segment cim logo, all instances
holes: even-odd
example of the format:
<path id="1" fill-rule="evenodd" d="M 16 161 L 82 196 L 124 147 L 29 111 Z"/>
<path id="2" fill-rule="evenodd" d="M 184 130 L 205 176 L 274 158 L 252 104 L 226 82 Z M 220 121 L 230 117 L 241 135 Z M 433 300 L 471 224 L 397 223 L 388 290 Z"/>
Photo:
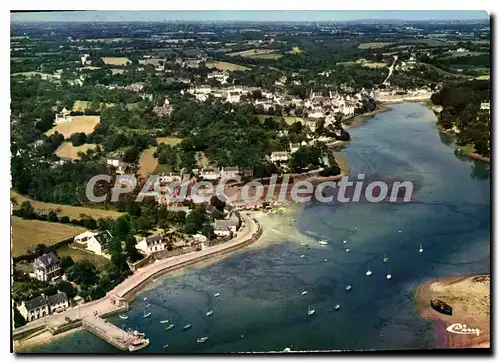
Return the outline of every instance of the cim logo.
<path id="1" fill-rule="evenodd" d="M 459 323 L 455 323 L 447 327 L 446 331 L 456 334 L 469 335 L 476 334 L 478 337 L 480 333 L 480 329 L 475 329 L 469 328 L 464 324 Z"/>

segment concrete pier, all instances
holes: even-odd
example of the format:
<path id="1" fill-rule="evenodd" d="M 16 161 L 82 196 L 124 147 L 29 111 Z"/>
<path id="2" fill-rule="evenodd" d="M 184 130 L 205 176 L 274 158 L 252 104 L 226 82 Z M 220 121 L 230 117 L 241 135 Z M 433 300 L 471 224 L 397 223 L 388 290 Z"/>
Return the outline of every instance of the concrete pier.
<path id="1" fill-rule="evenodd" d="M 149 344 L 149 340 L 132 333 L 127 332 L 121 329 L 101 318 L 97 316 L 88 315 L 82 318 L 82 326 L 88 331 L 109 343 L 120 350 L 131 351 L 142 349 Z"/>

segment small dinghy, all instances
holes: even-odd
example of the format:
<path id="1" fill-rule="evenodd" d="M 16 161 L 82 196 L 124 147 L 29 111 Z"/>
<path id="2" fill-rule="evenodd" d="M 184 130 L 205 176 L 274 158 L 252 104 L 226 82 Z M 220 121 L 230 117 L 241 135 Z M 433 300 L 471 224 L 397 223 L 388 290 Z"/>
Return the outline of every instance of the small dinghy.
<path id="1" fill-rule="evenodd" d="M 128 319 L 128 315 L 124 314 L 119 314 L 119 317 L 123 320 L 127 320 Z"/>
<path id="2" fill-rule="evenodd" d="M 191 328 L 192 326 L 192 324 L 188 324 L 184 326 L 183 329 L 183 330 L 187 330 Z"/>
<path id="3" fill-rule="evenodd" d="M 151 306 L 150 302 L 149 304 L 146 305 L 146 308 L 152 307 Z"/>
<path id="4" fill-rule="evenodd" d="M 211 310 L 207 312 L 206 315 L 208 317 L 212 315 L 213 313 L 213 311 Z"/>
<path id="5" fill-rule="evenodd" d="M 166 331 L 170 330 L 174 328 L 174 324 L 170 324 L 166 326 L 165 331 Z"/>
<path id="6" fill-rule="evenodd" d="M 152 313 L 150 312 L 146 313 L 144 313 L 143 318 L 147 318 L 147 317 L 151 316 Z"/>
<path id="7" fill-rule="evenodd" d="M 220 292 L 219 294 L 218 292 L 213 295 L 215 297 L 219 297 L 220 296 Z"/>
<path id="8" fill-rule="evenodd" d="M 340 309 L 340 305 L 338 303 L 335 307 L 335 310 L 339 310 Z"/>
<path id="9" fill-rule="evenodd" d="M 371 276 L 372 275 L 372 271 L 368 268 L 367 273 L 366 271 L 366 276 Z"/>
<path id="10" fill-rule="evenodd" d="M 350 249 L 348 247 L 345 251 L 346 253 L 350 252 Z"/>
<path id="11" fill-rule="evenodd" d="M 166 349 L 170 346 L 167 344 L 166 344 L 162 347 L 165 349 Z"/>
<path id="12" fill-rule="evenodd" d="M 315 314 L 315 310 L 310 308 L 310 306 L 308 306 L 308 315 L 310 316 L 314 314 Z"/>
<path id="13" fill-rule="evenodd" d="M 197 343 L 203 343 L 207 341 L 208 339 L 208 337 L 206 336 L 204 337 L 202 337 L 197 339 Z"/>
<path id="14" fill-rule="evenodd" d="M 324 259 L 324 262 L 328 262 L 328 259 Z"/>
<path id="15" fill-rule="evenodd" d="M 307 295 L 307 291 L 303 291 L 301 294 L 301 296 L 303 296 Z"/>
<path id="16" fill-rule="evenodd" d="M 347 240 L 345 240 L 344 239 L 343 244 L 346 244 L 347 242 Z"/>
<path id="17" fill-rule="evenodd" d="M 301 258 L 305 258 L 305 255 L 300 255 Z"/>
<path id="18" fill-rule="evenodd" d="M 386 279 L 389 280 L 393 277 L 392 276 L 389 272 L 386 276 Z"/>
<path id="19" fill-rule="evenodd" d="M 321 240 L 320 239 L 319 244 L 324 245 L 328 245 L 328 242 L 323 240 Z"/>
<path id="20" fill-rule="evenodd" d="M 423 253 L 424 249 L 423 251 L 423 248 L 421 244 L 418 251 L 419 253 Z"/>
<path id="21" fill-rule="evenodd" d="M 352 290 L 352 286 L 351 285 L 347 285 L 345 288 L 346 291 L 348 292 Z"/>
<path id="22" fill-rule="evenodd" d="M 168 318 L 167 320 L 163 320 L 159 322 L 162 324 L 169 323 L 169 322 Z"/>

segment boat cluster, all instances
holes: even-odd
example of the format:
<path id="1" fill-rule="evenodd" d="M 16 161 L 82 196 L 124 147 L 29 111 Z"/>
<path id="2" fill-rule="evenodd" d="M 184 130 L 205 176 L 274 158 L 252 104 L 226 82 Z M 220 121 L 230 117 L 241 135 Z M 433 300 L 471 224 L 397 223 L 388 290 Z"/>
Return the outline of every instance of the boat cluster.
<path id="1" fill-rule="evenodd" d="M 175 323 L 170 322 L 169 318 L 161 321 L 158 323 L 165 325 L 165 331 L 169 331 L 175 327 Z M 147 318 L 151 316 L 152 312 L 145 310 L 150 307 L 151 307 L 151 303 L 146 303 L 148 298 L 144 297 L 145 307 L 143 315 L 143 318 Z M 203 343 L 208 340 L 208 336 L 204 336 L 197 339 L 197 343 Z M 189 330 L 193 325 L 189 323 L 183 326 L 183 331 Z M 119 314 L 119 317 L 124 320 L 128 320 L 128 314 Z M 213 315 L 213 311 L 210 310 L 205 313 L 205 317 L 209 317 Z M 142 333 L 138 333 L 137 331 L 133 331 L 129 328 L 129 333 L 145 335 Z M 215 297 L 219 297 L 220 293 L 216 292 L 213 296 Z M 164 349 L 168 348 L 169 344 L 165 344 Z M 243 335 L 240 336 L 243 337 Z"/>

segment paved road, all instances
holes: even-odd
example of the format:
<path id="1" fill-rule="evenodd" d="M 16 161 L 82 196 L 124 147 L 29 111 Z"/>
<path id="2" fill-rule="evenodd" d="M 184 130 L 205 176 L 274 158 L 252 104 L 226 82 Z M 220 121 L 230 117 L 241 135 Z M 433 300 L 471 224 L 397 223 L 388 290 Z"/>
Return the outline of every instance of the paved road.
<path id="1" fill-rule="evenodd" d="M 165 269 L 174 269 L 179 265 L 183 266 L 194 260 L 235 247 L 246 242 L 259 231 L 259 226 L 253 219 L 244 213 L 241 213 L 242 221 L 244 225 L 238 232 L 236 237 L 225 243 L 211 247 L 206 248 L 205 250 L 193 252 L 157 261 L 144 267 L 139 269 L 132 275 L 109 292 L 105 298 L 90 302 L 68 310 L 58 314 L 54 314 L 27 324 L 21 328 L 15 329 L 14 333 L 19 333 L 37 327 L 44 325 L 49 325 L 56 326 L 64 323 L 66 317 L 70 317 L 72 320 L 79 319 L 86 315 L 92 315 L 97 311 L 99 315 L 110 312 L 116 309 L 115 305 L 111 303 L 108 297 L 114 295 L 123 296 L 137 286 L 145 281 L 153 275 Z"/>

